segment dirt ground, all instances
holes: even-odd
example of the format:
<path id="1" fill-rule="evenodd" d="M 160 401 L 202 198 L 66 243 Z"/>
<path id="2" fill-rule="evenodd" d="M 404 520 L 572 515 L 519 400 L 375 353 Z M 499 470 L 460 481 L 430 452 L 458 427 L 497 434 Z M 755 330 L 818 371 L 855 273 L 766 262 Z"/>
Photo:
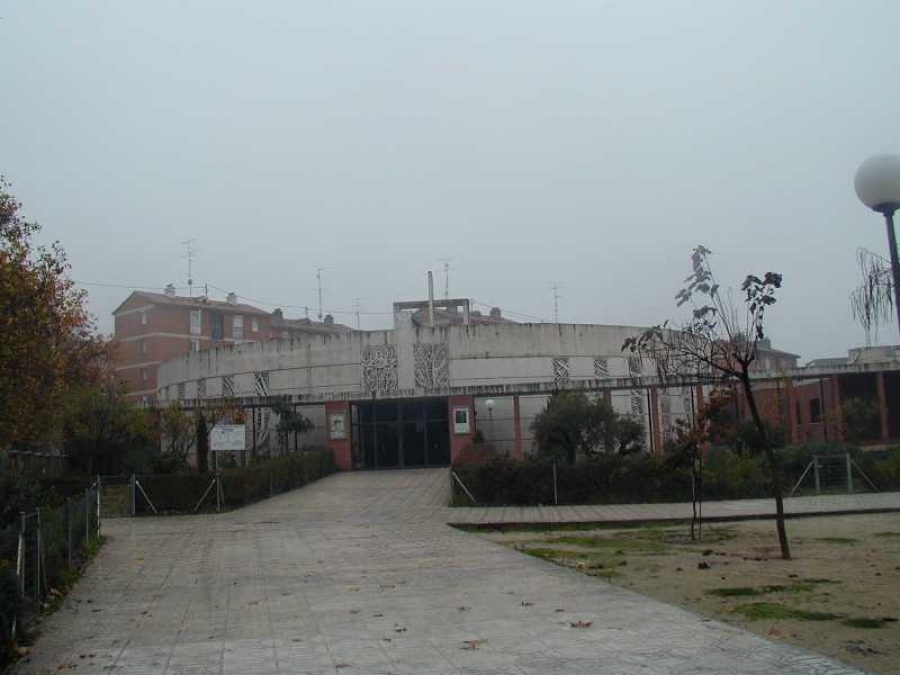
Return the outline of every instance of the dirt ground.
<path id="1" fill-rule="evenodd" d="M 598 577 L 602 580 L 740 626 L 774 639 L 797 644 L 875 673 L 900 674 L 900 552 L 900 513 L 792 519 L 787 524 L 794 560 L 781 561 L 773 521 L 751 521 L 705 525 L 701 542 L 691 542 L 687 525 L 667 526 L 649 525 L 624 529 L 565 528 L 560 530 L 481 532 L 486 538 Z"/>

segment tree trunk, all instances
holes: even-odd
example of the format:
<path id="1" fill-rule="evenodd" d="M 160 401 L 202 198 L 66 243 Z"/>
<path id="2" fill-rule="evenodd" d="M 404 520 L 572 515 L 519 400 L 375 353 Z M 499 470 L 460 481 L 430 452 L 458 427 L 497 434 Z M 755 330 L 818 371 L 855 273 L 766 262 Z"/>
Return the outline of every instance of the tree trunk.
<path id="1" fill-rule="evenodd" d="M 758 411 L 748 372 L 745 370 L 741 377 L 741 381 L 753 421 L 762 440 L 763 446 L 772 474 L 773 489 L 776 505 L 776 525 L 782 558 L 786 560 L 792 559 L 786 532 L 781 482 L 778 462 L 768 437 L 765 426 Z"/>

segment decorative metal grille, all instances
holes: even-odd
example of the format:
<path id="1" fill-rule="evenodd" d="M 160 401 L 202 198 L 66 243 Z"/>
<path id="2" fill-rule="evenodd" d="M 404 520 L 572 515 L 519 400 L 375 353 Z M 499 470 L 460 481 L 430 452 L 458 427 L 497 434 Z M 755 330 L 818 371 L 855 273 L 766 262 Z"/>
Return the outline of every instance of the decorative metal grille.
<path id="1" fill-rule="evenodd" d="M 269 371 L 254 371 L 255 390 L 257 397 L 267 397 L 269 394 Z"/>
<path id="2" fill-rule="evenodd" d="M 596 378 L 607 378 L 609 375 L 609 367 L 608 358 L 598 357 L 593 360 L 594 373 Z"/>
<path id="3" fill-rule="evenodd" d="M 386 395 L 396 394 L 399 390 L 398 384 L 396 347 L 392 345 L 366 347 L 362 355 L 362 373 L 363 385 L 366 391 L 371 394 Z"/>
<path id="4" fill-rule="evenodd" d="M 414 364 L 415 386 L 429 389 L 449 387 L 449 346 L 441 343 L 422 343 L 414 345 Z"/>
<path id="5" fill-rule="evenodd" d="M 644 405 L 643 396 L 639 393 L 633 392 L 631 396 L 631 413 L 634 415 L 642 418 L 644 411 Z"/>
<path id="6" fill-rule="evenodd" d="M 232 376 L 224 376 L 222 379 L 222 397 L 234 397 L 235 395 L 234 380 Z"/>
<path id="7" fill-rule="evenodd" d="M 569 358 L 553 358 L 553 375 L 556 386 L 565 386 L 569 381 Z"/>
<path id="8" fill-rule="evenodd" d="M 177 387 L 177 396 L 178 400 L 183 400 L 185 397 L 185 383 L 179 383 Z"/>
<path id="9" fill-rule="evenodd" d="M 197 384 L 197 398 L 201 399 L 206 397 L 206 379 L 198 379 Z"/>

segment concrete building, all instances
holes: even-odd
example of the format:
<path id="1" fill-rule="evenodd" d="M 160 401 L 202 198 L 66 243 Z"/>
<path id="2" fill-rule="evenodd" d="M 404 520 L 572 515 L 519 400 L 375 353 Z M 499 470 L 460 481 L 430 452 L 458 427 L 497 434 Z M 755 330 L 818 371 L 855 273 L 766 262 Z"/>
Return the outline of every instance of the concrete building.
<path id="1" fill-rule="evenodd" d="M 325 334 L 352 330 L 334 322 L 330 315 L 321 323 L 304 320 L 286 320 L 280 310 L 269 313 L 254 306 L 239 302 L 234 293 L 229 293 L 226 301 L 212 300 L 204 296 L 196 297 L 177 296 L 173 285 L 168 285 L 163 293 L 133 291 L 114 312 L 115 370 L 126 384 L 130 398 L 148 403 L 155 402 L 158 388 L 157 371 L 161 362 L 192 352 L 218 347 L 307 334 Z"/>
<path id="2" fill-rule="evenodd" d="M 375 331 L 343 331 L 294 334 L 282 339 L 221 346 L 179 356 L 160 365 L 158 391 L 160 401 L 182 400 L 188 407 L 197 399 L 225 397 L 237 401 L 246 414 L 246 446 L 251 453 L 277 453 L 292 447 L 325 444 L 332 448 L 342 469 L 353 469 L 444 465 L 464 458 L 477 428 L 500 456 L 521 457 L 532 450 L 531 423 L 554 390 L 576 389 L 607 398 L 618 412 L 638 416 L 646 428 L 646 444 L 651 452 L 661 453 L 678 420 L 690 418 L 709 395 L 711 386 L 688 382 L 673 388 L 658 380 L 654 366 L 621 352 L 624 340 L 643 331 L 643 327 L 575 324 L 523 324 L 506 321 L 498 309 L 487 316 L 471 313 L 467 299 L 394 302 L 394 329 Z M 797 368 L 797 355 L 777 350 L 767 341 L 760 345 L 760 364 L 752 376 L 765 419 L 783 429 L 789 441 L 842 438 L 841 400 L 862 395 L 879 409 L 881 422 L 871 442 L 883 444 L 900 437 L 900 362 L 849 363 L 809 368 Z M 276 433 L 278 418 L 271 408 L 272 397 L 284 397 L 315 424 L 314 430 L 287 440 Z M 747 417 L 747 409 L 738 391 L 734 395 L 736 415 Z"/>

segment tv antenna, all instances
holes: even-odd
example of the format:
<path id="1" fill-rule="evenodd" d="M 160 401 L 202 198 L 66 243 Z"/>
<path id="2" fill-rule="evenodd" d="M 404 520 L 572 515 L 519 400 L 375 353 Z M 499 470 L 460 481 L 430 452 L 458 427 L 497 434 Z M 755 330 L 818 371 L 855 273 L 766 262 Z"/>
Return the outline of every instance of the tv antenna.
<path id="1" fill-rule="evenodd" d="M 192 288 L 193 284 L 192 273 L 192 263 L 194 258 L 199 251 L 199 249 L 194 245 L 198 238 L 193 238 L 180 242 L 185 248 L 185 252 L 184 256 L 188 262 L 188 276 L 187 281 L 189 292 L 189 297 L 192 297 Z"/>
<path id="2" fill-rule="evenodd" d="M 444 300 L 449 299 L 449 281 L 450 271 L 458 269 L 450 267 L 450 264 L 453 260 L 453 258 L 439 258 L 438 261 L 443 263 L 444 285 Z"/>
<path id="3" fill-rule="evenodd" d="M 327 269 L 326 267 L 317 268 L 317 272 L 316 276 L 317 280 L 318 302 L 318 319 L 321 323 L 323 319 L 323 298 L 322 275 L 321 273 Z"/>
<path id="4" fill-rule="evenodd" d="M 559 292 L 561 287 L 558 285 L 560 284 L 553 282 L 550 287 L 553 293 L 553 307 L 554 323 L 559 323 L 559 315 L 558 300 L 564 296 Z"/>

